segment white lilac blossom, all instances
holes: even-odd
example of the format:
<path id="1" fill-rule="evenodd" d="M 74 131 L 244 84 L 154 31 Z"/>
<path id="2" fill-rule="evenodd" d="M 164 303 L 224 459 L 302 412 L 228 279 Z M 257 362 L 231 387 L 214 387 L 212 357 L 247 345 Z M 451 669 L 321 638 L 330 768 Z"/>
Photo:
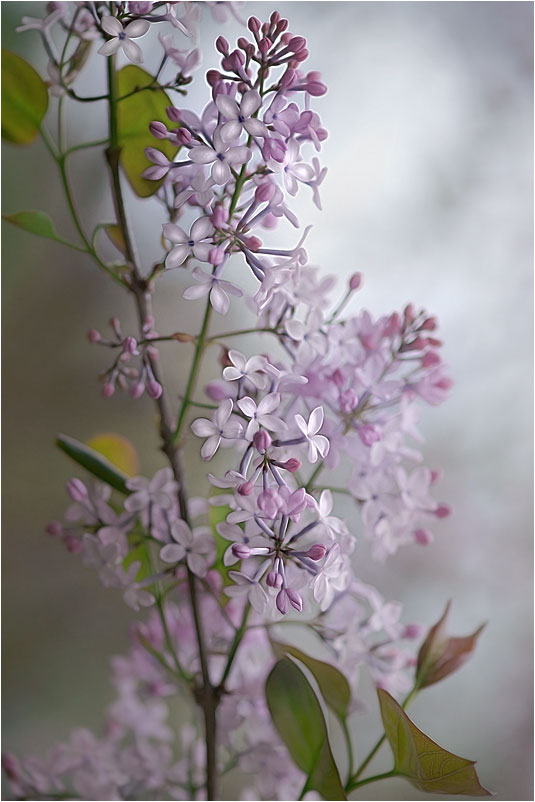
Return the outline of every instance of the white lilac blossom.
<path id="1" fill-rule="evenodd" d="M 275 659 L 271 643 L 285 638 L 284 616 L 312 631 L 351 684 L 352 710 L 363 710 L 358 679 L 366 667 L 376 685 L 398 695 L 409 688 L 407 673 L 416 660 L 410 645 L 419 628 L 401 624 L 402 607 L 358 580 L 353 561 L 361 536 L 370 540 L 374 559 L 390 558 L 402 545 L 431 543 L 433 523 L 449 514 L 449 507 L 433 497 L 441 473 L 422 464 L 419 408 L 443 402 L 452 384 L 441 361 L 435 318 L 409 304 L 401 311 L 376 317 L 354 305 L 363 277 L 354 273 L 339 299 L 332 296 L 337 281 L 310 264 L 304 245 L 308 226 L 294 248 L 285 249 L 268 240 L 280 224 L 300 225 L 290 205 L 303 185 L 311 187 L 314 203 L 321 209 L 320 188 L 327 172 L 316 155 L 327 135 L 312 104 L 327 91 L 319 73 L 300 68 L 309 56 L 305 39 L 288 32 L 288 22 L 275 11 L 265 23 L 252 16 L 234 49 L 222 35 L 215 42 L 222 63 L 205 74 L 211 91 L 203 110 L 188 109 L 184 95 L 200 51 L 179 49 L 165 29 L 196 37 L 201 5 L 210 7 L 216 19 L 237 12 L 235 3 L 115 3 L 115 16 L 103 15 L 98 4 L 81 4 L 71 21 L 63 9 L 55 9 L 42 21 L 25 20 L 22 29 L 38 29 L 51 53 L 49 30 L 60 23 L 79 38 L 106 38 L 98 53 L 109 56 L 121 50 L 136 64 L 144 57 L 134 40 L 157 25 L 164 54 L 159 74 L 171 65 L 174 75 L 164 87 L 175 92 L 165 121 L 153 120 L 145 153 L 151 163 L 142 177 L 162 183 L 154 193 L 166 215 L 160 232 L 171 247 L 146 277 L 132 268 L 123 284 L 135 293 L 140 320 L 139 332 L 125 334 L 114 316 L 109 340 L 92 328 L 88 341 L 109 349 L 115 358 L 100 377 L 105 398 L 124 388 L 136 400 L 145 392 L 158 404 L 162 450 L 170 462 L 151 477 L 126 478 L 118 494 L 107 484 L 90 485 L 75 477 L 66 486 L 71 502 L 62 522 L 54 521 L 46 528 L 134 610 L 155 605 L 145 621 L 134 628 L 131 652 L 112 661 L 116 698 L 107 711 L 104 737 L 79 729 L 42 760 L 4 757 L 4 767 L 16 795 L 26 798 L 62 797 L 73 787 L 80 798 L 205 798 L 206 752 L 198 724 L 186 724 L 176 745 L 168 705 L 187 687 L 200 705 L 208 688 L 217 693 L 217 729 L 227 763 L 255 777 L 247 798 L 297 799 L 304 782 L 272 725 L 262 691 Z M 157 332 L 149 301 L 163 266 L 182 267 L 196 283 L 186 287 L 182 298 L 205 304 L 199 334 Z M 161 339 L 195 351 L 177 415 L 162 379 L 158 349 Z M 230 307 L 229 294 L 244 300 L 236 315 L 252 318 L 241 330 L 218 335 L 210 330 L 212 309 L 223 316 Z M 211 461 L 222 444 L 225 449 L 192 499 L 187 497 L 192 454 Z M 218 371 L 202 398 L 197 382 L 202 357 L 220 350 Z M 62 66 L 52 52 L 49 70 L 56 71 L 50 93 L 67 92 Z M 253 331 L 265 335 L 264 345 L 255 350 L 230 338 Z M 340 518 L 334 501 L 340 492 L 352 506 L 353 514 Z M 160 151 L 162 139 L 179 147 L 177 161 Z M 339 464 L 345 471 L 342 487 L 331 478 Z M 188 441 L 186 469 L 182 446 Z M 211 411 L 199 418 L 197 407 Z"/>

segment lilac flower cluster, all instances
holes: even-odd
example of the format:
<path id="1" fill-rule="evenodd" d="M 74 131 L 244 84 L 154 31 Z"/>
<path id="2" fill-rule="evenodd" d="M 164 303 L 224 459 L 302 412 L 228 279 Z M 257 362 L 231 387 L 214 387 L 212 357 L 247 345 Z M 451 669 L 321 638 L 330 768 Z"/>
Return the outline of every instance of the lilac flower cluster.
<path id="1" fill-rule="evenodd" d="M 190 271 L 194 283 L 185 290 L 184 299 L 205 304 L 200 335 L 158 333 L 151 313 L 144 316 L 139 334 L 124 334 L 116 317 L 111 319 L 112 338 L 91 329 L 89 341 L 112 350 L 116 356 L 101 377 L 105 398 L 124 388 L 135 400 L 145 392 L 164 409 L 165 388 L 156 368 L 161 339 L 191 344 L 195 354 L 186 392 L 176 419 L 162 423 L 164 449 L 172 464 L 151 478 L 128 478 L 122 499 L 111 499 L 111 487 L 72 479 L 66 487 L 72 502 L 63 522 L 53 521 L 47 529 L 96 571 L 103 586 L 119 589 L 130 608 L 153 607 L 146 623 L 136 626 L 131 653 L 113 661 L 117 699 L 110 707 L 103 737 L 78 729 L 45 760 L 5 758 L 5 769 L 20 797 L 59 795 L 72 790 L 82 798 L 137 798 L 142 791 L 156 798 L 201 799 L 205 756 L 195 724 L 183 728 L 181 757 L 172 744 L 168 703 L 185 685 L 197 692 L 209 673 L 219 694 L 217 715 L 222 737 L 219 771 L 236 766 L 256 777 L 248 798 L 296 798 L 303 780 L 274 732 L 261 688 L 274 661 L 273 637 L 284 639 L 284 622 L 305 624 L 331 662 L 343 669 L 352 685 L 354 712 L 363 710 L 358 691 L 359 671 L 366 665 L 376 685 L 398 694 L 410 687 L 404 670 L 415 664 L 408 642 L 420 635 L 418 626 L 400 624 L 401 607 L 357 579 L 352 561 L 357 535 L 369 537 L 374 558 L 384 559 L 405 544 L 429 544 L 432 523 L 450 513 L 432 494 L 441 472 L 424 466 L 414 443 L 423 440 L 417 426 L 421 404 L 439 405 L 452 385 L 441 361 L 436 318 L 410 304 L 401 311 L 375 318 L 365 309 L 342 316 L 362 285 L 362 276 L 355 272 L 338 302 L 332 300 L 336 280 L 308 262 L 305 227 L 291 250 L 263 242 L 281 223 L 300 228 L 291 200 L 305 188 L 320 209 L 320 186 L 327 172 L 316 157 L 327 134 L 312 103 L 327 91 L 319 73 L 302 69 L 309 55 L 305 38 L 290 33 L 287 20 L 275 11 L 265 23 L 253 16 L 233 49 L 222 35 L 215 41 L 221 66 L 206 73 L 212 96 L 201 113 L 169 105 L 166 123 L 154 119 L 145 178 L 162 182 L 156 194 L 169 218 L 162 224 L 166 270 Z M 117 3 L 115 16 L 103 4 L 81 3 L 67 22 L 65 4 L 53 4 L 45 21 L 24 20 L 22 29 L 38 28 L 58 76 L 50 91 L 67 91 L 73 79 L 53 52 L 49 31 L 53 24 L 66 25 L 83 39 L 103 38 L 98 52 L 107 58 L 121 52 L 137 64 L 144 58 L 137 41 L 155 24 L 168 23 L 188 36 L 194 35 L 200 3 Z M 225 467 L 209 474 L 201 497 L 188 498 L 174 461 L 186 423 L 201 442 L 200 457 L 209 462 L 225 446 Z M 209 338 L 211 313 L 227 314 L 233 297 L 254 320 L 251 328 Z M 194 400 L 198 364 L 208 345 L 220 345 L 222 374 L 208 384 L 203 402 Z M 160 34 L 165 59 L 181 69 L 173 87 L 182 92 L 199 60 L 198 51 L 178 51 L 171 38 Z M 264 333 L 270 349 L 259 354 L 227 342 L 252 330 Z M 199 655 L 199 624 L 187 598 L 193 584 L 198 590 L 209 669 Z M 333 511 L 335 496 L 343 495 L 360 513 L 350 525 Z M 179 149 L 173 161 L 156 145 L 166 139 Z M 146 298 L 164 269 L 162 265 L 143 284 Z M 236 11 L 233 4 L 205 3 L 217 14 Z M 341 487 L 332 484 L 335 469 L 343 476 Z M 207 410 L 191 421 L 192 406 Z"/>

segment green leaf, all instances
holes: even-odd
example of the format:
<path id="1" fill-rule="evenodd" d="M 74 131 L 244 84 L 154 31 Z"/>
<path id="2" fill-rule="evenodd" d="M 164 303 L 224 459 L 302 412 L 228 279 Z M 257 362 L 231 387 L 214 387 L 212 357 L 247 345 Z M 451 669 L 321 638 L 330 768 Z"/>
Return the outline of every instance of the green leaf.
<path id="1" fill-rule="evenodd" d="M 179 148 L 173 145 L 167 140 L 155 140 L 148 128 L 152 121 L 166 122 L 166 108 L 172 104 L 164 90 L 157 88 L 138 92 L 118 102 L 118 131 L 121 165 L 135 193 L 140 197 L 148 197 L 154 194 L 161 185 L 163 181 L 151 181 L 140 177 L 145 169 L 152 165 L 143 152 L 148 147 L 156 147 L 172 160 Z M 153 84 L 153 76 L 138 66 L 128 65 L 119 71 L 117 78 L 119 98 L 135 90 Z"/>
<path id="2" fill-rule="evenodd" d="M 59 433 L 56 440 L 56 445 L 65 453 L 81 466 L 94 476 L 124 494 L 129 494 L 130 492 L 126 486 L 128 476 L 119 470 L 103 456 L 88 446 L 73 438 Z"/>
<path id="3" fill-rule="evenodd" d="M 87 442 L 87 446 L 97 452 L 104 457 L 114 466 L 128 476 L 136 476 L 139 472 L 139 459 L 135 448 L 129 440 L 121 435 L 114 433 L 103 433 L 92 438 Z"/>
<path id="4" fill-rule="evenodd" d="M 419 790 L 436 794 L 460 794 L 474 796 L 490 795 L 490 792 L 481 786 L 474 766 L 475 762 L 455 755 L 442 748 L 416 727 L 393 697 L 382 689 L 377 689 L 384 728 L 394 755 L 396 773 L 405 777 Z"/>
<path id="5" fill-rule="evenodd" d="M 307 776 L 307 789 L 317 791 L 327 800 L 346 800 L 345 794 L 329 743 L 326 724 L 319 702 L 313 689 L 303 673 L 296 664 L 286 657 L 277 662 L 267 678 L 265 690 L 267 702 L 274 725 L 285 743 L 294 762 Z"/>
<path id="6" fill-rule="evenodd" d="M 38 134 L 41 122 L 48 108 L 48 92 L 45 84 L 34 68 L 18 55 L 2 48 L 1 70 L 2 98 L 2 137 L 16 144 L 29 144 L 33 142 Z"/>
<path id="7" fill-rule="evenodd" d="M 311 657 L 298 649 L 287 644 L 273 641 L 272 645 L 277 656 L 290 655 L 304 664 L 313 675 L 327 705 L 341 720 L 347 717 L 351 696 L 350 686 L 345 676 L 335 667 L 330 664 Z"/>
<path id="8" fill-rule="evenodd" d="M 39 236 L 53 240 L 82 252 L 86 251 L 85 247 L 78 246 L 64 239 L 60 236 L 56 232 L 52 221 L 46 213 L 39 211 L 22 211 L 11 214 L 2 214 L 2 218 L 8 222 L 24 230 Z"/>
<path id="9" fill-rule="evenodd" d="M 145 579 L 153 574 L 152 566 L 149 551 L 149 544 L 143 541 L 142 543 L 131 549 L 125 557 L 122 564 L 126 571 L 133 562 L 140 562 L 140 567 L 136 577 L 136 581 L 139 582 Z M 146 587 L 145 590 L 151 591 L 151 587 Z"/>
<path id="10" fill-rule="evenodd" d="M 228 576 L 229 570 L 236 570 L 240 567 L 237 565 L 226 566 L 223 561 L 224 554 L 231 544 L 217 532 L 217 524 L 225 521 L 232 509 L 227 505 L 215 505 L 209 504 L 208 513 L 209 524 L 216 544 L 216 559 L 213 568 L 220 573 L 223 579 L 223 588 L 235 583 Z M 229 597 L 222 593 L 221 600 L 225 605 L 229 601 Z"/>

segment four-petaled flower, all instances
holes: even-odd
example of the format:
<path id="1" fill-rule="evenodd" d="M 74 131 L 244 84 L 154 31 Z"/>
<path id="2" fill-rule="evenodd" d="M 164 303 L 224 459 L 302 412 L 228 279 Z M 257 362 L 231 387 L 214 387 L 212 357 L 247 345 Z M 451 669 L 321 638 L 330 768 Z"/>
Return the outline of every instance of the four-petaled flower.
<path id="1" fill-rule="evenodd" d="M 206 460 L 211 459 L 218 449 L 222 439 L 234 439 L 240 437 L 242 430 L 242 423 L 238 420 L 229 420 L 233 409 L 233 403 L 232 399 L 225 399 L 220 405 L 218 409 L 214 413 L 212 421 L 204 418 L 199 418 L 192 422 L 191 428 L 197 436 L 207 438 L 201 449 L 201 457 Z"/>
<path id="2" fill-rule="evenodd" d="M 211 175 L 214 182 L 219 185 L 227 184 L 231 176 L 231 165 L 241 165 L 246 163 L 251 158 L 252 154 L 251 149 L 246 146 L 240 146 L 230 147 L 221 137 L 220 133 L 216 129 L 213 139 L 214 146 L 200 145 L 190 148 L 189 157 L 195 164 L 212 164 Z"/>
<path id="3" fill-rule="evenodd" d="M 132 39 L 142 37 L 149 29 L 150 25 L 149 21 L 142 19 L 135 20 L 127 24 L 125 28 L 117 18 L 110 16 L 104 16 L 101 21 L 101 26 L 105 32 L 113 37 L 100 47 L 97 53 L 107 56 L 114 54 L 121 48 L 126 56 L 135 63 L 139 64 L 143 63 L 143 55 L 141 49 Z"/>
<path id="4" fill-rule="evenodd" d="M 268 136 L 268 130 L 262 122 L 252 116 L 261 105 L 262 101 L 259 93 L 255 90 L 248 90 L 243 96 L 239 107 L 235 100 L 224 94 L 220 94 L 216 97 L 215 102 L 218 109 L 228 121 L 220 127 L 221 140 L 227 144 L 239 138 L 244 128 L 248 134 L 256 137 L 261 136 Z"/>
<path id="5" fill-rule="evenodd" d="M 250 420 L 246 430 L 246 438 L 251 439 L 254 434 L 259 430 L 260 424 L 271 431 L 280 432 L 286 430 L 286 424 L 278 417 L 271 414 L 280 404 L 280 395 L 277 393 L 271 393 L 263 398 L 258 405 L 252 398 L 246 396 L 238 401 L 238 407 Z"/>
<path id="6" fill-rule="evenodd" d="M 163 224 L 163 233 L 165 238 L 176 245 L 168 254 L 165 261 L 166 268 L 176 268 L 183 264 L 187 257 L 192 255 L 200 261 L 207 262 L 210 250 L 214 247 L 212 242 L 207 242 L 211 237 L 214 231 L 212 223 L 208 217 L 201 217 L 196 220 L 191 227 L 189 235 L 178 225 L 171 223 Z"/>
<path id="7" fill-rule="evenodd" d="M 188 568 L 199 577 L 205 576 L 215 556 L 215 544 L 209 528 L 200 527 L 193 530 L 182 520 L 175 520 L 170 525 L 170 533 L 175 542 L 165 545 L 160 551 L 160 557 L 164 562 L 176 563 L 185 558 Z"/>
<path id="8" fill-rule="evenodd" d="M 197 267 L 193 269 L 192 274 L 199 283 L 198 285 L 194 285 L 185 290 L 183 297 L 189 300 L 195 300 L 209 294 L 210 298 L 210 302 L 215 311 L 221 314 L 227 314 L 230 304 L 228 293 L 240 298 L 243 294 L 242 290 L 237 287 L 233 284 L 214 275 L 209 274 Z"/>
<path id="9" fill-rule="evenodd" d="M 323 424 L 324 416 L 324 411 L 322 407 L 318 406 L 311 412 L 308 423 L 304 419 L 300 414 L 295 414 L 295 420 L 300 430 L 308 442 L 308 458 L 311 463 L 316 463 L 319 454 L 323 459 L 327 454 L 329 450 L 329 440 L 324 436 L 318 434 Z"/>

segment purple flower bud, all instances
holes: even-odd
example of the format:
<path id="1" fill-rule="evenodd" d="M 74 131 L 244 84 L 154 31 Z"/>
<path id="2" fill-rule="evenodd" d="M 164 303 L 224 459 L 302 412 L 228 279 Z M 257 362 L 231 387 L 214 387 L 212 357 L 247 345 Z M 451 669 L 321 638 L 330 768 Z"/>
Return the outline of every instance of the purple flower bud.
<path id="1" fill-rule="evenodd" d="M 301 613 L 303 606 L 302 598 L 299 593 L 287 587 L 286 592 L 291 605 Z"/>
<path id="2" fill-rule="evenodd" d="M 326 549 L 323 545 L 315 544 L 306 552 L 306 556 L 313 561 L 317 561 L 322 560 L 326 553 Z"/>
<path id="3" fill-rule="evenodd" d="M 88 493 L 87 489 L 85 485 L 81 480 L 77 478 L 73 478 L 67 482 L 66 489 L 68 493 L 72 500 L 78 503 L 83 502 L 88 499 Z"/>
<path id="4" fill-rule="evenodd" d="M 180 114 L 181 114 L 179 109 L 172 106 L 166 108 L 166 112 L 169 119 L 173 122 L 180 122 L 181 120 Z"/>
<path id="5" fill-rule="evenodd" d="M 72 535 L 66 535 L 63 541 L 69 553 L 73 554 L 77 554 L 81 552 L 83 547 L 82 541 L 78 538 Z"/>
<path id="6" fill-rule="evenodd" d="M 281 17 L 280 18 L 280 13 L 277 11 L 273 11 L 270 16 L 270 23 L 273 25 L 277 25 Z"/>
<path id="7" fill-rule="evenodd" d="M 162 394 L 162 386 L 155 380 L 153 379 L 148 382 L 146 387 L 147 393 L 150 397 L 154 399 L 158 399 Z"/>
<path id="8" fill-rule="evenodd" d="M 299 36 L 295 36 L 290 39 L 287 46 L 291 52 L 297 53 L 306 47 L 306 38 Z"/>
<path id="9" fill-rule="evenodd" d="M 109 398 L 113 395 L 115 391 L 115 387 L 114 383 L 110 381 L 105 383 L 102 388 L 102 394 L 104 398 Z"/>
<path id="10" fill-rule="evenodd" d="M 264 430 L 259 430 L 253 437 L 253 443 L 255 447 L 260 454 L 265 453 L 267 449 L 271 446 L 272 441 L 270 436 L 268 432 Z"/>
<path id="11" fill-rule="evenodd" d="M 149 128 L 150 133 L 156 138 L 160 139 L 164 139 L 168 137 L 168 132 L 167 128 L 164 124 L 159 121 L 154 121 L 150 123 Z"/>
<path id="12" fill-rule="evenodd" d="M 351 277 L 349 281 L 349 288 L 353 291 L 357 290 L 361 287 L 362 283 L 362 274 L 359 272 L 355 272 Z"/>
<path id="13" fill-rule="evenodd" d="M 292 473 L 298 471 L 301 466 L 301 461 L 296 458 L 289 458 L 285 463 L 281 463 L 281 467 L 286 470 Z"/>
<path id="14" fill-rule="evenodd" d="M 176 133 L 176 140 L 178 144 L 185 145 L 189 145 L 192 139 L 192 136 L 189 130 L 185 128 L 179 128 Z"/>
<path id="15" fill-rule="evenodd" d="M 2 753 L 1 762 L 2 768 L 10 781 L 17 782 L 21 777 L 20 765 L 18 759 L 12 753 L 6 752 Z"/>
<path id="16" fill-rule="evenodd" d="M 326 86 L 322 83 L 312 82 L 311 84 L 313 88 L 312 92 L 307 84 L 307 90 L 311 95 L 315 93 L 315 96 L 324 94 L 327 90 Z M 305 61 L 309 57 L 309 53 L 308 49 L 304 48 L 295 54 L 292 60 L 293 63 L 299 63 Z"/>
<path id="17" fill-rule="evenodd" d="M 55 520 L 46 525 L 45 531 L 50 535 L 53 536 L 61 536 L 63 529 L 62 525 L 59 521 Z"/>
<path id="18" fill-rule="evenodd" d="M 88 339 L 91 344 L 93 344 L 97 343 L 101 340 L 101 336 L 98 330 L 94 329 L 91 329 L 88 333 Z"/>
<path id="19" fill-rule="evenodd" d="M 244 544 L 238 543 L 234 543 L 231 548 L 231 550 L 235 557 L 241 560 L 244 560 L 250 557 L 251 552 L 250 548 Z"/>
<path id="20" fill-rule="evenodd" d="M 237 487 L 237 491 L 240 495 L 245 496 L 249 496 L 253 492 L 254 488 L 254 484 L 250 481 L 241 484 Z"/>
<path id="21" fill-rule="evenodd" d="M 228 384 L 220 381 L 214 381 L 205 386 L 205 392 L 209 399 L 213 401 L 218 402 L 223 400 L 229 397 L 229 389 Z"/>
<path id="22" fill-rule="evenodd" d="M 280 82 L 281 88 L 284 91 L 291 87 L 295 83 L 296 79 L 296 73 L 294 69 L 289 66 L 281 78 Z"/>
<path id="23" fill-rule="evenodd" d="M 272 43 L 270 39 L 266 37 L 264 37 L 259 43 L 258 47 L 260 52 L 263 56 L 267 55 L 268 51 L 272 48 Z"/>
<path id="24" fill-rule="evenodd" d="M 416 624 L 408 624 L 405 628 L 402 634 L 402 638 L 409 639 L 416 639 L 420 638 L 424 631 L 424 627 L 420 625 Z"/>
<path id="25" fill-rule="evenodd" d="M 277 595 L 276 600 L 276 604 L 277 608 L 282 615 L 284 615 L 288 612 L 290 607 L 290 603 L 285 589 L 281 589 Z"/>
<path id="26" fill-rule="evenodd" d="M 145 389 L 144 381 L 141 380 L 132 384 L 129 389 L 129 393 L 131 397 L 135 400 L 141 397 Z"/>
<path id="27" fill-rule="evenodd" d="M 371 447 L 373 444 L 381 439 L 380 435 L 375 426 L 371 424 L 364 424 L 358 427 L 357 432 L 363 444 L 368 447 Z"/>
<path id="28" fill-rule="evenodd" d="M 432 469 L 431 472 L 431 484 L 434 484 L 443 478 L 443 471 L 440 469 Z"/>
<path id="29" fill-rule="evenodd" d="M 260 20 L 256 16 L 251 16 L 246 24 L 251 32 L 256 35 L 260 31 L 261 24 Z"/>
<path id="30" fill-rule="evenodd" d="M 257 188 L 255 192 L 255 202 L 259 204 L 271 201 L 276 191 L 276 187 L 271 181 L 267 180 L 262 182 Z"/>
<path id="31" fill-rule="evenodd" d="M 270 570 L 266 577 L 266 584 L 270 587 L 279 588 L 282 586 L 283 580 L 282 575 L 278 572 L 274 570 Z"/>
<path id="32" fill-rule="evenodd" d="M 430 544 L 433 540 L 433 535 L 428 529 L 420 528 L 414 531 L 414 537 L 415 541 L 421 545 L 426 545 Z"/>
<path id="33" fill-rule="evenodd" d="M 450 506 L 444 503 L 440 503 L 436 509 L 433 512 L 436 517 L 440 519 L 445 518 L 451 515 L 452 510 Z"/>
<path id="34" fill-rule="evenodd" d="M 211 217 L 211 221 L 215 228 L 219 228 L 223 227 L 228 221 L 228 212 L 222 205 L 217 205 L 214 209 Z"/>
<path id="35" fill-rule="evenodd" d="M 210 86 L 215 87 L 221 80 L 221 75 L 219 71 L 213 69 L 207 71 L 206 76 L 207 81 Z"/>
<path id="36" fill-rule="evenodd" d="M 238 71 L 244 66 L 245 62 L 245 57 L 240 50 L 234 50 L 229 57 L 229 61 L 231 66 L 233 70 Z"/>
<path id="37" fill-rule="evenodd" d="M 208 258 L 209 263 L 215 266 L 222 264 L 225 258 L 225 249 L 223 248 L 214 247 L 209 251 Z"/>
<path id="38" fill-rule="evenodd" d="M 124 352 L 131 355 L 135 354 L 137 349 L 137 342 L 135 338 L 131 336 L 129 336 L 124 339 L 123 348 Z"/>
<path id="39" fill-rule="evenodd" d="M 228 55 L 229 49 L 229 44 L 225 37 L 221 35 L 217 37 L 215 44 L 217 51 L 223 55 Z"/>

